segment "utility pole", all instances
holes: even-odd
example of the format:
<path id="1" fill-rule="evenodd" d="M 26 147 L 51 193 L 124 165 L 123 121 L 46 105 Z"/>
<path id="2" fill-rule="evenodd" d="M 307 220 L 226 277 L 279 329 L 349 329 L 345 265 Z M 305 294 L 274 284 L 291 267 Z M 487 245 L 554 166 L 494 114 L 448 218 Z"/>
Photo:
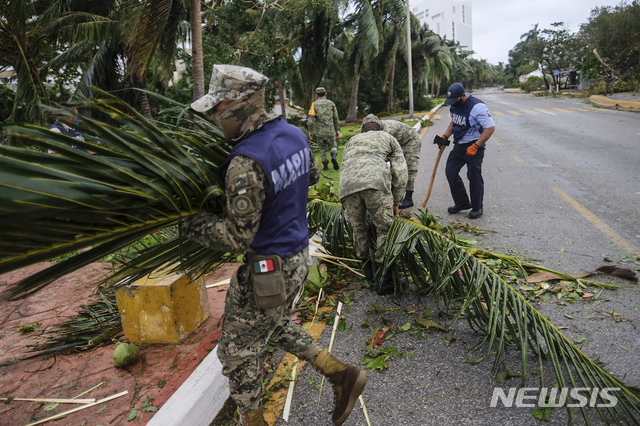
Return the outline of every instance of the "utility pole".
<path id="1" fill-rule="evenodd" d="M 411 39 L 410 16 L 410 11 L 409 0 L 407 0 L 407 15 L 406 19 L 407 23 L 407 39 L 408 61 L 408 72 L 409 94 L 409 119 L 414 119 L 413 89 L 412 76 L 412 68 L 411 45 Z"/>

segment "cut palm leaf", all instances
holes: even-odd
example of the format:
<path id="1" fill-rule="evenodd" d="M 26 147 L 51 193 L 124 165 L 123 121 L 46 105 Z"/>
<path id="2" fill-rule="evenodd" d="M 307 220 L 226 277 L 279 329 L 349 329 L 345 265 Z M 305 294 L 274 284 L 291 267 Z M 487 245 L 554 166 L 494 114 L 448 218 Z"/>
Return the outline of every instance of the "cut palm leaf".
<path id="1" fill-rule="evenodd" d="M 507 346 L 515 346 L 521 353 L 521 385 L 525 386 L 530 368 L 529 363 L 532 356 L 536 356 L 541 388 L 549 385 L 545 380 L 545 362 L 550 362 L 555 377 L 554 381 L 561 388 L 619 388 L 615 395 L 619 403 L 614 407 L 597 407 L 598 415 L 606 422 L 638 424 L 640 416 L 640 392 L 635 388 L 627 386 L 585 355 L 515 289 L 510 286 L 497 274 L 471 255 L 467 249 L 458 245 L 438 231 L 410 220 L 396 217 L 389 232 L 385 252 L 384 272 L 392 269 L 397 283 L 403 277 L 413 282 L 419 294 L 436 293 L 449 304 L 458 307 L 452 323 L 464 317 L 472 329 L 484 334 L 484 338 L 478 346 L 484 345 L 488 355 L 494 355 L 493 374 L 497 375 Z M 342 223 L 335 205 L 311 206 L 310 221 L 319 229 L 330 230 Z M 588 425 L 590 412 L 583 408 L 580 412 Z M 342 235 L 335 231 L 325 236 L 330 245 L 332 235 Z M 574 421 L 575 413 L 567 407 L 570 422 Z"/>
<path id="2" fill-rule="evenodd" d="M 0 146 L 0 274 L 49 259 L 89 246 L 94 248 L 33 276 L 13 287 L 9 298 L 22 297 L 64 275 L 123 247 L 148 234 L 176 224 L 179 220 L 204 210 L 221 211 L 223 201 L 222 183 L 217 174 L 218 167 L 226 160 L 230 146 L 224 143 L 211 144 L 221 136 L 206 125 L 198 129 L 202 134 L 190 129 L 151 123 L 127 105 L 111 97 L 84 102 L 77 106 L 87 113 L 78 127 L 87 136 L 84 142 L 32 125 L 4 125 L 3 129 L 34 146 L 58 153 L 50 155 L 32 150 Z M 173 248 L 172 254 L 144 260 L 145 270 L 153 270 L 170 259 L 175 263 L 182 259 L 184 237 L 177 236 L 170 244 Z M 211 256 L 207 264 L 214 264 L 222 256 L 209 249 L 204 257 Z M 97 153 L 92 155 L 72 147 L 73 144 Z M 107 123 L 90 117 L 108 117 Z M 188 251 L 203 251 L 201 247 L 197 249 L 189 245 Z M 139 269 L 127 268 L 139 276 Z"/>

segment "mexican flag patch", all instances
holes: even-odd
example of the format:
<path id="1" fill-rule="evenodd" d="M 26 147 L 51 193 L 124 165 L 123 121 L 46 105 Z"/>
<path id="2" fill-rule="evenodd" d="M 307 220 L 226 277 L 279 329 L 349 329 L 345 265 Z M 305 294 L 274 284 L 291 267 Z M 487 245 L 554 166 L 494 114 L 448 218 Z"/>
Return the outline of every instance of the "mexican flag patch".
<path id="1" fill-rule="evenodd" d="M 269 272 L 274 270 L 273 262 L 270 258 L 266 260 L 256 261 L 253 263 L 254 267 L 254 272 L 257 273 L 262 273 Z"/>

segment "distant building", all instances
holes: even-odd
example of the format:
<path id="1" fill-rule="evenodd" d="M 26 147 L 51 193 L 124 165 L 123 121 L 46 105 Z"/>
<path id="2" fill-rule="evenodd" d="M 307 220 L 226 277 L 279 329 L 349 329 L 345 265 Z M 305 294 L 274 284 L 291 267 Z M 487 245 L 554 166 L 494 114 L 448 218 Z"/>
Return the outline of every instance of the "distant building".
<path id="1" fill-rule="evenodd" d="M 417 0 L 414 4 L 409 0 L 410 10 L 422 23 L 426 23 L 432 31 L 439 35 L 444 39 L 458 41 L 464 50 L 473 50 L 472 21 L 472 1 L 440 0 Z"/>

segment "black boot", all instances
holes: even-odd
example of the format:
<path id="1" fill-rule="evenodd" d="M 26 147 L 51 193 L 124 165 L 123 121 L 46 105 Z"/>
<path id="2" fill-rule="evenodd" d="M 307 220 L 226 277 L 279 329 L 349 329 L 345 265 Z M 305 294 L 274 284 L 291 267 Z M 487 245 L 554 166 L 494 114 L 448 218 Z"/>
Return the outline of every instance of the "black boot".
<path id="1" fill-rule="evenodd" d="M 329 170 L 328 165 L 329 162 L 328 159 L 323 159 L 322 162 L 324 166 L 322 170 L 324 171 L 328 171 Z"/>
<path id="2" fill-rule="evenodd" d="M 339 165 L 337 161 L 337 154 L 332 154 L 332 160 L 331 160 L 334 170 L 339 170 Z"/>
<path id="3" fill-rule="evenodd" d="M 404 200 L 401 203 L 399 207 L 401 209 L 406 209 L 412 207 L 414 204 L 412 198 L 413 191 L 408 191 L 407 189 Z"/>
<path id="4" fill-rule="evenodd" d="M 382 296 L 384 295 L 393 294 L 395 291 L 395 285 L 393 281 L 391 270 L 389 270 L 385 275 L 381 284 L 378 290 L 377 289 L 377 294 Z"/>
<path id="5" fill-rule="evenodd" d="M 364 259 L 363 261 L 362 259 L 363 265 L 363 272 L 367 280 L 373 283 L 374 281 L 374 275 L 372 263 L 371 259 Z"/>

